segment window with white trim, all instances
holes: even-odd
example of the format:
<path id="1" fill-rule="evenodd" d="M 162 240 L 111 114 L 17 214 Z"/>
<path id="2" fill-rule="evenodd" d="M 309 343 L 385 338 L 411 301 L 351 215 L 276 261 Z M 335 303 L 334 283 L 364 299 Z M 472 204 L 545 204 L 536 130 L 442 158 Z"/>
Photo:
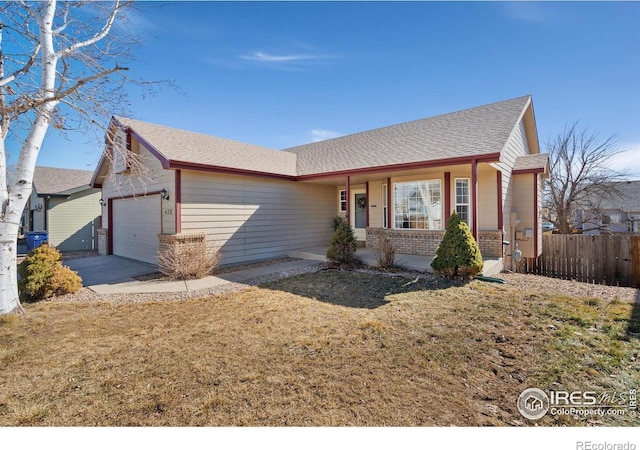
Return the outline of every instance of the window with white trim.
<path id="1" fill-rule="evenodd" d="M 342 212 L 346 212 L 347 210 L 347 195 L 346 190 L 340 190 L 339 193 L 339 211 Z"/>
<path id="2" fill-rule="evenodd" d="M 383 184 L 382 187 L 382 210 L 383 218 L 382 220 L 383 224 L 383 228 L 387 228 L 389 227 L 388 222 L 388 189 L 387 184 Z"/>
<path id="3" fill-rule="evenodd" d="M 394 183 L 394 228 L 399 229 L 414 229 L 443 230 L 442 217 L 441 184 L 439 180 L 430 180 Z"/>
<path id="4" fill-rule="evenodd" d="M 462 221 L 466 222 L 470 229 L 471 228 L 470 217 L 470 180 L 467 178 L 455 178 L 455 185 L 456 189 L 455 198 L 456 205 L 455 203 L 456 212 Z"/>

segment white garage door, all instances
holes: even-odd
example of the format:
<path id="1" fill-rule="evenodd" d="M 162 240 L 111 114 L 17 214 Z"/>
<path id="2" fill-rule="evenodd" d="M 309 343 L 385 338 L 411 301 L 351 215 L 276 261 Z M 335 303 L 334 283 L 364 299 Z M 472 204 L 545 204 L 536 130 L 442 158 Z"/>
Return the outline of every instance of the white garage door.
<path id="1" fill-rule="evenodd" d="M 161 233 L 161 202 L 160 195 L 150 195 L 152 196 L 121 199 L 114 199 L 113 204 L 113 226 L 113 254 L 149 263 L 157 264 L 158 241 L 157 235 Z"/>

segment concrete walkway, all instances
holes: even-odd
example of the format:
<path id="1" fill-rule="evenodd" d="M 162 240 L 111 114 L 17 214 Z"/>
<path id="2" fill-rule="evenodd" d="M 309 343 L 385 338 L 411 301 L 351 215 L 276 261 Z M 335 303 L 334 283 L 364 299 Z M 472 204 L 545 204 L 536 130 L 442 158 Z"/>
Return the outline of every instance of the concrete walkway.
<path id="1" fill-rule="evenodd" d="M 236 270 L 195 280 L 177 281 L 166 281 L 155 279 L 140 281 L 136 277 L 157 272 L 157 266 L 112 255 L 73 259 L 63 263 L 82 276 L 84 286 L 100 294 L 123 294 L 177 292 L 188 292 L 211 288 L 229 283 L 241 283 L 250 279 L 307 267 L 326 261 L 326 247 L 319 247 L 291 252 L 289 256 L 298 260 L 243 269 L 240 267 Z M 432 272 L 430 265 L 432 257 L 414 255 L 396 254 L 396 266 L 407 269 L 423 272 Z M 376 266 L 375 250 L 367 248 L 358 248 L 356 254 L 363 263 L 372 266 Z M 484 275 L 494 275 L 502 270 L 502 260 L 485 260 Z"/>
<path id="2" fill-rule="evenodd" d="M 430 265 L 432 260 L 432 256 L 427 256 L 400 254 L 395 254 L 395 265 L 401 268 L 423 272 L 433 272 Z M 305 259 L 323 262 L 327 261 L 326 255 L 327 247 L 314 247 L 312 248 L 291 252 L 289 256 L 295 258 Z M 363 247 L 358 247 L 356 253 L 356 257 L 363 263 L 370 266 L 377 266 L 375 251 L 374 249 Z"/>
<path id="3" fill-rule="evenodd" d="M 210 288 L 233 282 L 241 283 L 252 278 L 268 275 L 311 266 L 317 264 L 318 261 L 302 260 L 280 263 L 245 269 L 238 268 L 238 270 L 194 280 L 178 281 L 165 281 L 154 279 L 143 281 L 136 280 L 135 277 L 157 272 L 157 266 L 116 256 L 110 255 L 75 259 L 63 263 L 82 276 L 84 286 L 100 294 L 127 294 L 173 292 L 188 292 Z"/>

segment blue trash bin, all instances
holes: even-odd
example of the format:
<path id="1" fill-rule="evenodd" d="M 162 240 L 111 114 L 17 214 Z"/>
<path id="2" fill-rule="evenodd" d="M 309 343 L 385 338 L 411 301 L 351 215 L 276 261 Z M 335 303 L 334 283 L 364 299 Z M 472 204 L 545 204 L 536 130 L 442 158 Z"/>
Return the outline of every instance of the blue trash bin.
<path id="1" fill-rule="evenodd" d="M 31 251 L 43 244 L 48 242 L 48 231 L 40 231 L 38 232 L 26 232 L 27 253 Z"/>

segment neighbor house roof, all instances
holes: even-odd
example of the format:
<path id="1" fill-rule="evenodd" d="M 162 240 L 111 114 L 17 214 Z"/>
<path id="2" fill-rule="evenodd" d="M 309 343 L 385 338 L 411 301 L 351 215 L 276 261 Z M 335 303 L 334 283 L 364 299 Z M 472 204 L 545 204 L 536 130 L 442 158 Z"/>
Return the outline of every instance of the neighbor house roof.
<path id="1" fill-rule="evenodd" d="M 69 195 L 83 188 L 89 189 L 93 171 L 36 166 L 34 174 L 33 182 L 36 192 L 40 195 Z"/>
<path id="2" fill-rule="evenodd" d="M 171 167 L 180 168 L 186 165 L 204 166 L 225 168 L 293 176 L 296 175 L 296 159 L 295 155 L 264 147 L 207 135 L 115 116 L 115 120 L 125 127 L 129 128 L 143 144 L 148 144 L 149 150 L 156 151 L 166 169 Z"/>
<path id="3" fill-rule="evenodd" d="M 531 100 L 529 95 L 500 102 L 441 115 L 281 150 L 273 149 L 121 117 L 113 117 L 112 124 L 123 128 L 130 133 L 160 160 L 164 168 L 226 171 L 249 174 L 273 175 L 293 179 L 317 176 L 321 177 L 361 170 L 380 170 L 392 168 L 407 168 L 412 165 L 426 163 L 438 165 L 468 163 L 473 158 L 480 161 L 498 161 L 510 138 L 522 119 L 527 132 L 530 153 L 539 153 Z M 103 168 L 104 156 L 94 174 L 93 185 L 99 185 L 98 179 L 107 175 Z M 541 159 L 522 162 L 540 164 Z"/>
<path id="4" fill-rule="evenodd" d="M 298 157 L 297 163 L 298 175 L 307 175 L 326 172 L 335 172 L 366 168 L 470 157 L 500 153 L 530 102 L 530 95 L 509 100 L 428 118 L 413 121 L 286 149 L 285 151 L 295 153 Z"/>
<path id="5" fill-rule="evenodd" d="M 607 198 L 603 199 L 600 208 L 603 209 L 618 209 L 624 212 L 640 213 L 640 180 L 636 180 L 634 181 L 624 181 L 612 183 L 620 195 L 612 198 Z"/>

